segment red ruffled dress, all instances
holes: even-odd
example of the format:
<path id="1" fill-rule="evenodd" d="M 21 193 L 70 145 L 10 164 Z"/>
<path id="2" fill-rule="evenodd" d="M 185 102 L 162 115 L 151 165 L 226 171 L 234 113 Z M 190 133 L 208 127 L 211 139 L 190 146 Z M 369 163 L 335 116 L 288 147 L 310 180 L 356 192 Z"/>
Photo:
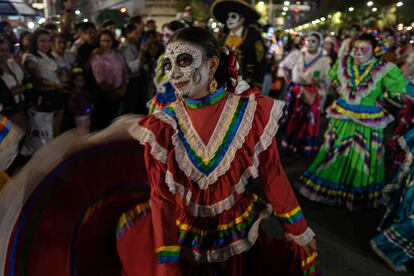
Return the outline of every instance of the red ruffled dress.
<path id="1" fill-rule="evenodd" d="M 228 93 L 222 88 L 203 99 L 178 101 L 163 110 L 148 116 L 134 126 L 130 133 L 145 146 L 145 159 L 151 187 L 151 195 L 149 201 L 138 205 L 121 217 L 118 227 L 118 252 L 125 275 L 320 275 L 316 251 L 307 255 L 301 246 L 308 243 L 315 235 L 307 224 L 280 162 L 275 139 L 283 104 L 272 99 L 255 95 L 253 88 L 242 96 Z M 278 217 L 286 233 L 286 240 L 270 239 L 259 227 L 262 220 L 273 215 Z M 259 178 L 264 196 L 247 190 L 248 179 Z"/>

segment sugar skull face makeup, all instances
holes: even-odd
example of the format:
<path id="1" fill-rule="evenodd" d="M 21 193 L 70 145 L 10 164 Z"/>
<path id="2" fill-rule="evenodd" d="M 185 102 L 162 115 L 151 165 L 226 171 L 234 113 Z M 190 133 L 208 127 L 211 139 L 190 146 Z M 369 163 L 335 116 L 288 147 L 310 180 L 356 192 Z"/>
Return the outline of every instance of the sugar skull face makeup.
<path id="1" fill-rule="evenodd" d="M 319 47 L 320 43 L 318 39 L 313 35 L 309 36 L 306 40 L 307 49 L 310 51 L 316 51 Z"/>
<path id="2" fill-rule="evenodd" d="M 231 30 L 237 29 L 241 26 L 243 25 L 243 19 L 240 15 L 240 14 L 233 12 L 229 12 L 226 23 L 227 27 Z"/>
<path id="3" fill-rule="evenodd" d="M 371 43 L 370 43 L 366 41 L 362 41 L 358 40 L 357 42 L 356 40 L 353 50 L 354 56 L 358 63 L 362 64 L 368 62 L 366 61 L 370 60 L 373 55 L 373 51 Z"/>
<path id="4" fill-rule="evenodd" d="M 209 78 L 209 71 L 210 69 L 209 62 L 203 62 L 203 51 L 201 48 L 184 41 L 175 41 L 167 45 L 167 46 L 163 63 L 167 77 L 176 90 L 177 95 L 183 98 L 191 97 L 197 93 L 200 89 L 208 84 Z"/>

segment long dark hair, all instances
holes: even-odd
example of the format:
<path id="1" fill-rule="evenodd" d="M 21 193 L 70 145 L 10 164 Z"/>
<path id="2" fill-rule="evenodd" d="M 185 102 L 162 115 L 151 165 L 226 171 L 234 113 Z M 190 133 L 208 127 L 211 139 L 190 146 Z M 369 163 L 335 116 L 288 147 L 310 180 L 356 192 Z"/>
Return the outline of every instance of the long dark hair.
<path id="1" fill-rule="evenodd" d="M 363 33 L 365 34 L 360 35 L 357 40 L 365 41 L 369 42 L 372 46 L 372 47 L 373 53 L 378 45 L 378 42 L 372 34 L 368 33 Z"/>
<path id="2" fill-rule="evenodd" d="M 20 35 L 19 42 L 19 47 L 20 51 L 24 51 L 25 50 L 24 48 L 23 41 L 26 36 L 31 35 L 32 35 L 31 32 L 27 31 L 25 31 Z M 31 46 L 29 43 L 29 47 Z"/>
<path id="3" fill-rule="evenodd" d="M 48 35 L 51 39 L 51 35 L 49 31 L 40 27 L 33 32 L 31 41 L 30 46 L 30 53 L 34 55 L 39 58 L 43 58 L 39 55 L 38 51 L 37 42 L 40 36 L 43 35 Z M 54 59 L 53 55 L 51 53 L 52 49 L 51 51 L 52 46 L 50 49 L 47 54 L 50 58 Z"/>
<path id="4" fill-rule="evenodd" d="M 98 42 L 100 43 L 100 39 L 102 35 L 106 35 L 110 37 L 112 41 L 112 49 L 114 49 L 118 47 L 118 42 L 113 34 L 110 30 L 106 29 L 105 29 L 101 31 L 100 31 L 98 35 Z M 100 44 L 99 44 L 99 48 L 98 49 L 100 48 Z"/>
<path id="5" fill-rule="evenodd" d="M 202 28 L 196 27 L 188 27 L 177 30 L 170 39 L 168 43 L 175 41 L 183 41 L 188 42 L 199 47 L 203 49 L 206 58 L 211 58 L 215 56 L 219 57 L 220 61 L 219 65 L 214 75 L 214 77 L 220 87 L 225 85 L 230 91 L 233 88 L 225 62 L 226 58 L 226 54 L 220 50 L 220 46 L 218 42 L 213 33 L 208 30 Z"/>

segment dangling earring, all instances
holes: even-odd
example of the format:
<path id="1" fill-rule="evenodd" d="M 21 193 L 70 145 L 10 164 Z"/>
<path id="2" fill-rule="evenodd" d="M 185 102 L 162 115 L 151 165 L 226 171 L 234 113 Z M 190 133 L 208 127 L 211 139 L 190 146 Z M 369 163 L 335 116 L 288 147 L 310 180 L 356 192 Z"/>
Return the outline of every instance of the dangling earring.
<path id="1" fill-rule="evenodd" d="M 184 100 L 181 94 L 176 92 L 175 93 L 175 94 L 177 101 L 181 102 L 185 101 Z"/>
<path id="2" fill-rule="evenodd" d="M 209 86 L 209 90 L 210 94 L 212 94 L 217 90 L 218 84 L 216 80 L 214 79 L 210 82 Z"/>

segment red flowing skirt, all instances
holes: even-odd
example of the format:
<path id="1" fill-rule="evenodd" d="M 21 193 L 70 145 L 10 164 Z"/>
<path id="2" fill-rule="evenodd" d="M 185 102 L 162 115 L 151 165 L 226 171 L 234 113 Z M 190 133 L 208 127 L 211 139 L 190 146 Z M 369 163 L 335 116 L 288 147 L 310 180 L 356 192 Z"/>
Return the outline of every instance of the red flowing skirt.
<path id="1" fill-rule="evenodd" d="M 123 270 L 123 275 L 127 276 L 180 275 L 191 276 L 189 275 L 206 276 L 218 275 L 235 276 L 264 275 L 296 276 L 297 275 L 320 275 L 319 265 L 317 258 L 309 258 L 306 254 L 302 247 L 280 238 L 271 238 L 265 232 L 260 230 L 259 238 L 249 251 L 236 255 L 221 263 L 205 263 L 197 264 L 181 259 L 179 262 L 166 264 L 159 264 L 154 253 L 154 242 L 152 222 L 152 217 L 150 211 L 143 216 L 137 218 L 130 222 L 128 228 L 118 237 L 117 246 L 118 254 L 122 264 Z"/>
<path id="2" fill-rule="evenodd" d="M 293 153 L 301 152 L 305 154 L 313 154 L 318 152 L 319 148 L 319 143 L 318 139 L 320 130 L 320 112 L 319 108 L 320 102 L 320 96 L 316 88 L 308 85 L 304 86 L 295 84 L 290 84 L 286 101 L 287 104 L 285 108 L 283 121 L 285 126 L 285 134 L 281 144 L 281 150 L 286 152 Z M 302 89 L 306 89 L 307 92 L 313 94 L 315 98 L 314 102 L 310 105 L 304 103 L 301 97 Z"/>

